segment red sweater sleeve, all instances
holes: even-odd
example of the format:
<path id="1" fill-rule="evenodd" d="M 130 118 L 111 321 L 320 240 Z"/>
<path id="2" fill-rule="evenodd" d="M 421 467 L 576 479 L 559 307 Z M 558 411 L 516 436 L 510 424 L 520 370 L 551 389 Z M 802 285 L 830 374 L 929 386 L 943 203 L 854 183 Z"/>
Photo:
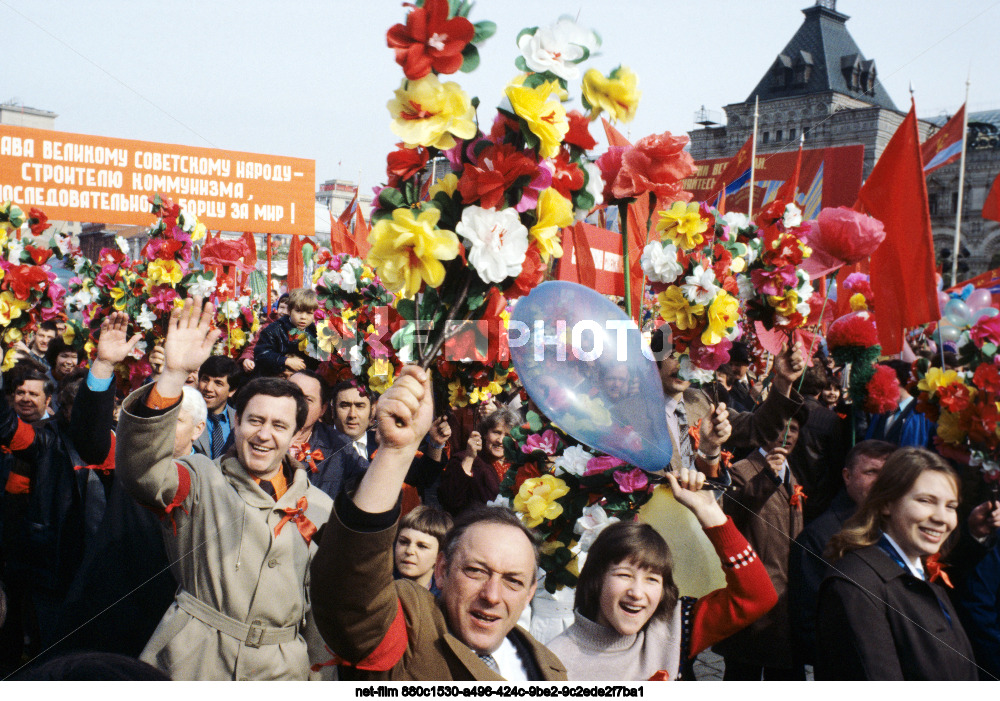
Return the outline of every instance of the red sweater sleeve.
<path id="1" fill-rule="evenodd" d="M 746 627 L 761 617 L 777 604 L 777 594 L 759 557 L 729 518 L 725 524 L 704 530 L 720 557 L 727 582 L 726 588 L 716 590 L 699 599 L 694 605 L 692 613 L 692 629 L 690 641 L 690 657 Z"/>

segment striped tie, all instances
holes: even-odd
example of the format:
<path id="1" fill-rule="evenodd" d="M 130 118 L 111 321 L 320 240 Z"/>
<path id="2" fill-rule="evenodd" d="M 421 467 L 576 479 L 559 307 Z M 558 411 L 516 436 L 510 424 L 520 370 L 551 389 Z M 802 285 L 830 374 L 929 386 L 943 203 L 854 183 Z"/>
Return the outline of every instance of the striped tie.
<path id="1" fill-rule="evenodd" d="M 213 459 L 218 458 L 223 449 L 225 442 L 222 425 L 222 417 L 214 414 L 210 416 L 210 421 L 212 425 L 211 450 Z"/>
<path id="2" fill-rule="evenodd" d="M 499 667 L 494 657 L 490 654 L 484 654 L 486 655 L 478 654 L 479 658 L 492 670 L 499 675 L 500 673 Z"/>
<path id="3" fill-rule="evenodd" d="M 694 467 L 694 452 L 689 431 L 688 419 L 685 404 L 681 401 L 677 405 L 675 409 L 675 415 L 677 419 L 678 429 L 678 435 L 677 437 L 682 466 L 690 468 Z"/>

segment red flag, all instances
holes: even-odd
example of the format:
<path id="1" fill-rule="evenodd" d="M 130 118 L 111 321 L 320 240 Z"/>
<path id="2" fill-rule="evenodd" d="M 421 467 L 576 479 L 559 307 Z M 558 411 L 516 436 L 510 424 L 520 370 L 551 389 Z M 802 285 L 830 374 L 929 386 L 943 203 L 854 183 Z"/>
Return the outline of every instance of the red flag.
<path id="1" fill-rule="evenodd" d="M 349 228 L 351 220 L 353 217 L 355 209 L 357 205 L 358 189 L 356 186 L 354 195 L 352 199 L 348 204 L 340 215 L 338 220 L 346 229 Z"/>
<path id="2" fill-rule="evenodd" d="M 648 239 L 648 226 L 650 205 L 648 196 L 640 196 L 636 201 L 628 206 L 628 239 L 630 271 L 627 279 L 630 283 L 631 292 L 632 316 L 637 325 L 641 325 L 641 314 L 645 279 L 641 264 L 641 256 Z"/>
<path id="3" fill-rule="evenodd" d="M 803 153 L 803 142 L 800 138 L 800 143 L 794 168 L 792 175 L 785 181 L 779 189 L 776 195 L 776 200 L 781 201 L 794 202 L 797 192 L 798 182 L 800 175 Z"/>
<path id="4" fill-rule="evenodd" d="M 608 141 L 609 146 L 614 147 L 614 146 L 627 147 L 632 145 L 619 131 L 609 124 L 607 120 L 602 117 L 602 121 Z"/>
<path id="5" fill-rule="evenodd" d="M 356 255 L 357 251 L 349 232 L 344 224 L 338 219 L 334 219 L 331 212 L 331 252 L 335 254 L 342 253 L 346 253 L 352 255 Z"/>
<path id="6" fill-rule="evenodd" d="M 966 106 L 963 104 L 959 111 L 939 130 L 925 141 L 921 148 L 922 158 L 924 165 L 924 174 L 926 175 L 943 166 L 953 162 L 961 156 L 962 134 L 965 121 L 965 112 Z"/>
<path id="7" fill-rule="evenodd" d="M 935 279 L 935 260 L 925 178 L 923 169 L 914 103 L 911 100 L 911 109 L 893 136 L 859 193 L 858 202 L 866 213 L 880 220 L 885 226 L 886 238 L 871 257 L 871 285 L 873 289 L 879 338 L 883 354 L 894 355 L 901 352 L 904 329 L 938 320 L 940 316 Z"/>
<path id="8" fill-rule="evenodd" d="M 304 264 L 302 254 L 302 243 L 298 234 L 293 234 L 289 248 L 287 262 L 287 286 L 288 290 L 297 289 L 303 287 Z"/>
<path id="9" fill-rule="evenodd" d="M 361 207 L 357 205 L 353 235 L 353 242 L 357 257 L 365 257 L 371 246 L 368 242 L 368 238 L 370 229 L 362 213 Z"/>
<path id="10" fill-rule="evenodd" d="M 739 181 L 749 180 L 751 165 L 751 159 L 753 148 L 753 136 L 751 135 L 735 155 L 730 160 L 720 176 L 716 181 L 715 189 L 719 196 L 718 205 L 719 212 L 724 212 L 726 190 L 728 186 L 740 183 L 738 190 L 744 183 Z"/>
<path id="11" fill-rule="evenodd" d="M 586 227 L 591 226 L 582 222 L 578 222 L 570 229 L 573 233 L 573 245 L 578 282 L 591 289 L 596 289 L 596 268 L 590 244 L 587 238 Z"/>
<path id="12" fill-rule="evenodd" d="M 1000 174 L 994 181 L 984 202 L 981 216 L 984 219 L 988 219 L 1000 222 Z"/>

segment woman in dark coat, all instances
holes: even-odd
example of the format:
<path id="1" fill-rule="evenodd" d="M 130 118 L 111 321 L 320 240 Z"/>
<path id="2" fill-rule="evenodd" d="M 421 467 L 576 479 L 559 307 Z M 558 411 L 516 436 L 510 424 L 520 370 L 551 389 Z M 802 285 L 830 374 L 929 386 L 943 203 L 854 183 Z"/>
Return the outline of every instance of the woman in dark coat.
<path id="1" fill-rule="evenodd" d="M 956 528 L 959 497 L 959 476 L 940 456 L 920 448 L 903 448 L 892 454 L 857 512 L 831 541 L 825 557 L 833 563 L 820 588 L 817 627 L 818 645 L 815 672 L 817 680 L 974 680 L 978 678 L 972 647 L 942 586 L 934 583 L 939 550 Z"/>
<path id="2" fill-rule="evenodd" d="M 519 422 L 516 414 L 504 406 L 485 417 L 470 437 L 465 451 L 454 455 L 444 468 L 438 492 L 438 498 L 443 508 L 454 517 L 471 507 L 485 504 L 498 496 L 501 481 L 509 465 L 505 459 L 504 440 Z"/>

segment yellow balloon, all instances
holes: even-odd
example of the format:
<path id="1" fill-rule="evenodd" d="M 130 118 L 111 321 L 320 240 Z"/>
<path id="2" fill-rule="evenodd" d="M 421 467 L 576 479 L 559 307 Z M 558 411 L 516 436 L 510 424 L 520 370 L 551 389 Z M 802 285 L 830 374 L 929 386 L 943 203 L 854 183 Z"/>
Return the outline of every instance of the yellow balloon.
<path id="1" fill-rule="evenodd" d="M 655 488 L 652 498 L 642 508 L 639 514 L 640 520 L 652 526 L 667 542 L 673 558 L 673 578 L 682 596 L 702 597 L 715 590 L 726 587 L 725 576 L 717 553 L 693 514 L 675 499 L 669 487 L 661 484 Z"/>

